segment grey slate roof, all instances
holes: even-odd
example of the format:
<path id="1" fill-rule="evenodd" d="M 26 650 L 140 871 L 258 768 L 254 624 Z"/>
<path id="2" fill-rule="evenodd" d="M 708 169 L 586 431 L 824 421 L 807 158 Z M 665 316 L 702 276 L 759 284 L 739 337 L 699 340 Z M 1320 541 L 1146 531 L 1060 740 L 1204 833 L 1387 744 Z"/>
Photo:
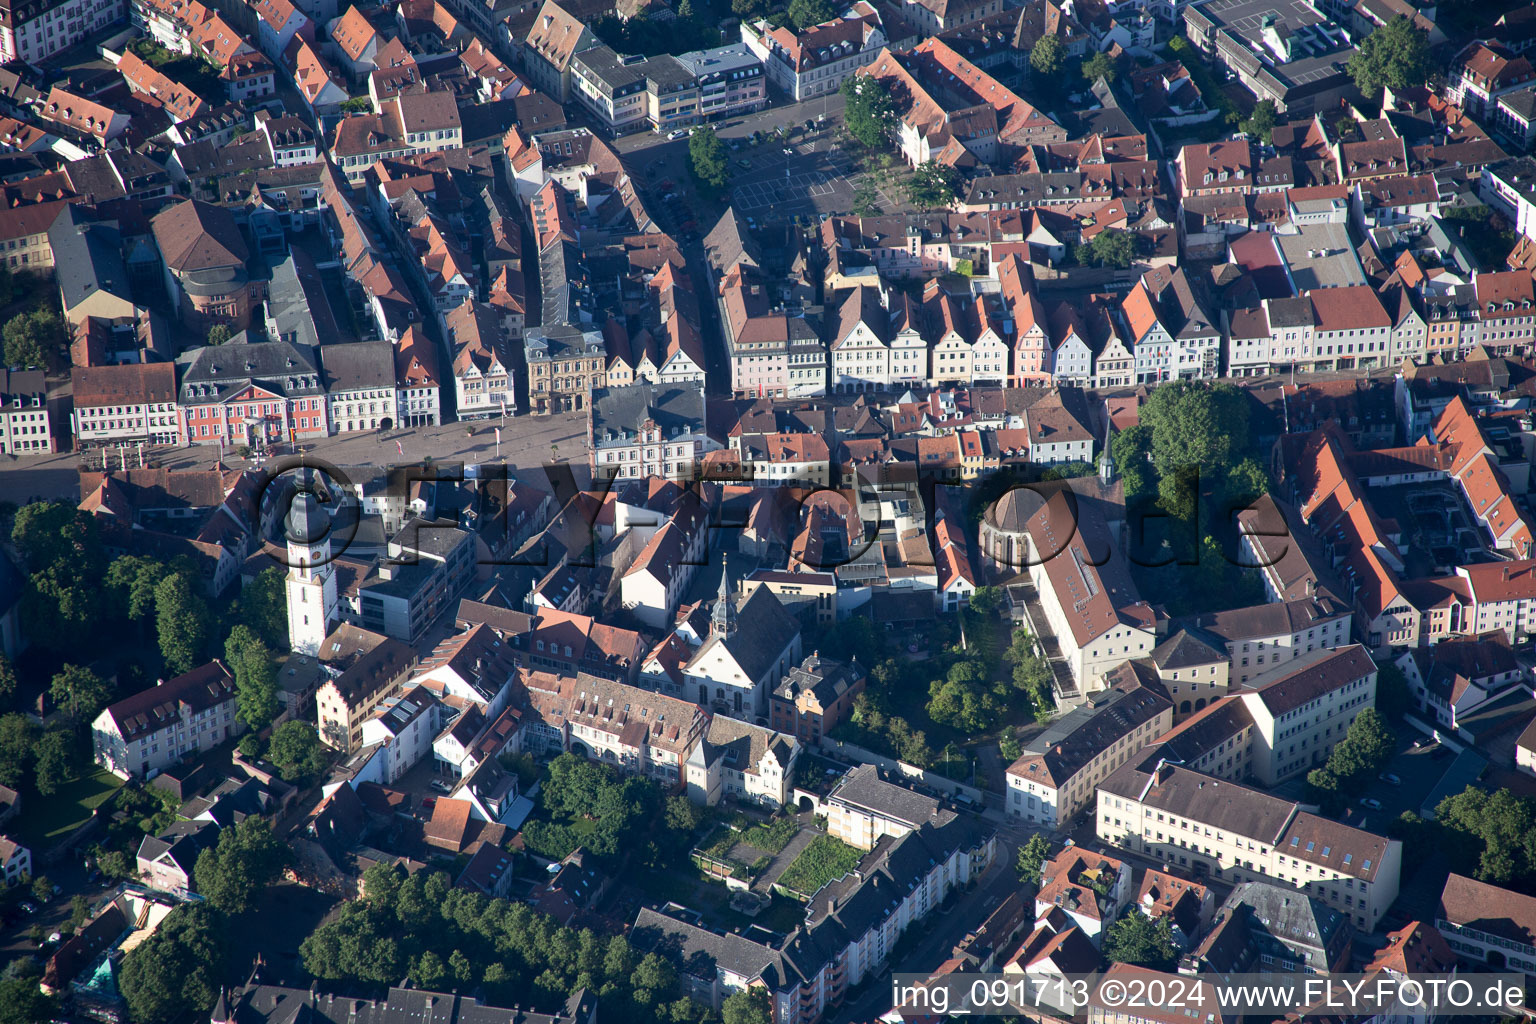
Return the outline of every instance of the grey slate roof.
<path id="1" fill-rule="evenodd" d="M 745 600 L 739 595 L 732 595 L 736 621 L 751 623 L 751 629 L 738 629 L 726 636 L 711 633 L 689 664 L 697 661 L 716 644 L 723 644 L 749 680 L 759 680 L 768 672 L 799 631 L 798 621 L 786 611 L 772 592 L 767 587 L 758 587 Z"/>
<path id="2" fill-rule="evenodd" d="M 437 1021 L 464 1024 L 585 1024 L 596 1012 L 596 997 L 582 988 L 573 992 L 564 1005 L 549 1013 L 485 1005 L 473 998 L 452 993 L 392 987 L 384 999 L 341 996 L 305 989 L 252 984 L 235 997 L 227 1019 L 236 1024 L 415 1024 Z"/>
<path id="3" fill-rule="evenodd" d="M 374 341 L 343 344 L 322 345 L 319 351 L 325 374 L 325 386 L 327 393 L 333 395 L 340 391 L 391 388 L 395 385 L 393 345 L 387 341 Z"/>
<path id="4" fill-rule="evenodd" d="M 938 799 L 883 780 L 877 767 L 871 764 L 861 764 L 848 771 L 828 798 L 829 801 L 840 801 L 857 807 L 874 811 L 892 819 L 918 825 L 937 819 L 942 808 Z"/>
<path id="5" fill-rule="evenodd" d="M 67 306 L 72 308 L 97 291 L 104 291 L 129 301 L 132 296 L 122 255 L 121 237 L 115 222 L 93 222 L 89 212 L 76 203 L 65 207 L 48 231 L 50 245 L 54 255 L 54 272 Z"/>
<path id="6" fill-rule="evenodd" d="M 657 952 L 672 959 L 686 972 L 713 981 L 717 970 L 723 970 L 745 979 L 770 978 L 777 980 L 782 978 L 781 955 L 771 947 L 734 934 L 720 934 L 662 914 L 649 908 L 642 908 L 637 915 L 630 934 L 632 942 L 642 949 Z"/>
<path id="7" fill-rule="evenodd" d="M 290 398 L 324 394 L 322 381 L 311 346 L 283 341 L 231 343 L 204 347 L 193 352 L 182 378 L 179 402 L 183 404 L 207 404 L 229 400 L 246 386 L 254 383 L 266 389 Z"/>
<path id="8" fill-rule="evenodd" d="M 591 400 L 591 427 L 594 443 L 599 446 L 609 434 L 618 439 L 633 439 L 640 424 L 653 419 L 668 439 L 679 433 L 703 433 L 705 425 L 705 401 L 701 386 L 645 384 L 635 384 L 610 388 L 593 388 Z"/>
<path id="9" fill-rule="evenodd" d="M 825 708 L 839 698 L 861 678 L 863 673 L 855 667 L 841 661 L 822 657 L 814 652 L 798 665 L 792 667 L 775 689 L 775 695 L 786 700 L 793 701 L 799 693 L 809 690 L 814 693 L 819 704 Z"/>

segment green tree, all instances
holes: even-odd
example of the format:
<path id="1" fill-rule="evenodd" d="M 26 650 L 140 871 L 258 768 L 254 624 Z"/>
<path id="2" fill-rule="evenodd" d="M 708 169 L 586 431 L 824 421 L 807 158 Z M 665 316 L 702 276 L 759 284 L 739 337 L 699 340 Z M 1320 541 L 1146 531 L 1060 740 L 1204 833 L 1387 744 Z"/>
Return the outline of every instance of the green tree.
<path id="1" fill-rule="evenodd" d="M 372 109 L 372 99 L 367 96 L 351 97 L 340 104 L 340 110 L 345 114 L 358 113 L 369 113 Z"/>
<path id="2" fill-rule="evenodd" d="M 1020 881 L 1037 888 L 1041 882 L 1043 865 L 1051 856 L 1051 845 L 1044 835 L 1037 833 L 1018 849 L 1015 867 Z"/>
<path id="3" fill-rule="evenodd" d="M 43 994 L 39 987 L 39 979 L 34 973 L 22 976 L 7 977 L 0 981 L 0 1024 L 41 1024 L 54 1018 L 58 1007 L 56 1000 Z"/>
<path id="4" fill-rule="evenodd" d="M 12 522 L 11 538 L 29 571 L 34 572 L 61 565 L 72 570 L 87 572 L 99 569 L 101 558 L 100 546 L 93 518 L 67 501 L 32 502 L 18 509 Z"/>
<path id="5" fill-rule="evenodd" d="M 1034 73 L 1042 79 L 1051 80 L 1060 74 L 1065 64 L 1066 55 L 1060 40 L 1054 35 L 1042 35 L 1031 48 L 1029 62 Z"/>
<path id="6" fill-rule="evenodd" d="M 634 969 L 632 977 L 633 991 L 633 1000 L 638 1006 L 649 1007 L 675 990 L 677 983 L 675 970 L 670 962 L 655 952 L 647 954 Z"/>
<path id="7" fill-rule="evenodd" d="M 50 696 L 54 703 L 67 712 L 76 724 L 90 723 L 111 698 L 111 687 L 94 672 L 81 665 L 67 664 L 51 679 Z"/>
<path id="8" fill-rule="evenodd" d="M 12 526 L 11 537 L 30 574 L 22 604 L 24 627 L 32 639 L 56 650 L 68 650 L 80 636 L 89 636 L 100 627 L 101 595 L 100 580 L 104 562 L 94 518 L 66 502 L 37 502 L 18 508 Z"/>
<path id="9" fill-rule="evenodd" d="M 1272 132 L 1278 121 L 1275 104 L 1270 100 L 1264 100 L 1257 103 L 1250 117 L 1242 122 L 1241 130 L 1267 144 L 1271 141 Z"/>
<path id="10" fill-rule="evenodd" d="M 252 629 L 242 624 L 233 627 L 225 644 L 226 667 L 235 675 L 237 715 L 250 729 L 259 730 L 265 728 L 279 712 L 279 689 L 274 661 L 265 643 Z"/>
<path id="11" fill-rule="evenodd" d="M 13 666 L 3 653 L 0 653 L 0 709 L 6 708 L 15 697 L 18 686 L 17 678 Z"/>
<path id="12" fill-rule="evenodd" d="M 768 6 L 765 0 L 731 0 L 731 10 L 733 14 L 744 21 L 750 21 L 760 17 L 767 12 Z"/>
<path id="13" fill-rule="evenodd" d="M 1121 477 L 1127 502 L 1152 492 L 1156 485 L 1151 465 L 1152 431 L 1146 424 L 1138 424 L 1115 433 L 1111 437 L 1110 448 L 1114 469 Z"/>
<path id="14" fill-rule="evenodd" d="M 721 1014 L 722 1024 L 773 1024 L 773 1017 L 766 988 L 752 987 L 735 992 L 723 1001 Z"/>
<path id="15" fill-rule="evenodd" d="M 1519 796 L 1504 788 L 1492 793 L 1469 785 L 1462 793 L 1443 799 L 1436 809 L 1436 819 L 1449 842 L 1445 851 L 1455 871 L 1469 871 L 1481 880 L 1495 885 L 1528 884 L 1536 874 L 1536 800 Z"/>
<path id="16" fill-rule="evenodd" d="M 1113 83 L 1117 74 L 1117 68 L 1115 62 L 1107 53 L 1099 52 L 1083 62 L 1082 67 L 1082 75 L 1088 82 L 1095 82 L 1102 77 L 1107 83 Z"/>
<path id="17" fill-rule="evenodd" d="M 1351 723 L 1344 737 L 1332 749 L 1324 765 L 1308 773 L 1307 781 L 1332 806 L 1352 796 L 1382 770 L 1393 754 L 1395 739 L 1382 716 L 1373 706 L 1362 710 Z"/>
<path id="18" fill-rule="evenodd" d="M 157 630 L 161 652 L 169 675 L 176 676 L 186 673 L 201 663 L 210 638 L 212 619 L 205 601 L 195 592 L 189 574 L 173 573 L 156 585 Z"/>
<path id="19" fill-rule="evenodd" d="M 1434 65 L 1427 33 L 1415 27 L 1406 16 L 1397 16 L 1375 29 L 1364 39 L 1355 55 L 1348 61 L 1346 69 L 1363 95 L 1376 99 L 1384 86 L 1398 92 L 1423 86 L 1427 83 Z"/>
<path id="20" fill-rule="evenodd" d="M 728 185 L 730 179 L 728 151 L 724 143 L 719 138 L 712 127 L 703 126 L 693 130 L 689 137 L 688 146 L 690 170 L 698 181 L 709 191 L 718 193 Z"/>
<path id="21" fill-rule="evenodd" d="M 227 343 L 233 335 L 230 328 L 227 324 L 217 323 L 208 328 L 206 339 L 208 346 L 218 346 Z"/>
<path id="22" fill-rule="evenodd" d="M 791 0 L 787 9 L 789 21 L 798 31 L 825 22 L 835 17 L 836 12 L 829 0 Z"/>
<path id="23" fill-rule="evenodd" d="M 923 210 L 948 207 L 955 201 L 960 181 L 957 169 L 945 164 L 930 161 L 918 166 L 908 181 L 906 187 L 908 201 Z"/>
<path id="24" fill-rule="evenodd" d="M 1134 908 L 1109 926 L 1105 934 L 1103 952 L 1107 962 L 1135 965 L 1163 971 L 1171 970 L 1177 963 L 1178 951 L 1173 939 L 1170 919 L 1166 915 L 1154 921 Z"/>
<path id="25" fill-rule="evenodd" d="M 1191 467 L 1218 474 L 1224 473 L 1249 446 L 1249 423 L 1247 398 L 1231 384 L 1171 380 L 1154 389 L 1141 411 L 1140 422 L 1151 430 L 1151 458 L 1159 478 L 1166 478 L 1182 468 Z"/>
<path id="26" fill-rule="evenodd" d="M 1078 257 L 1081 262 L 1097 266 L 1121 269 L 1128 268 L 1135 259 L 1137 235 L 1122 229 L 1108 228 L 1098 232 L 1092 239 L 1078 247 Z"/>
<path id="27" fill-rule="evenodd" d="M 8 713 L 0 716 L 0 784 L 15 788 L 26 778 L 34 755 L 34 748 L 36 741 L 35 728 L 26 717 L 18 713 Z"/>
<path id="28" fill-rule="evenodd" d="M 171 571 L 163 561 L 146 556 L 122 555 L 112 560 L 107 569 L 105 584 L 120 617 L 132 622 L 143 622 L 155 609 L 155 588 Z"/>
<path id="29" fill-rule="evenodd" d="M 266 757 L 285 781 L 293 782 L 310 779 L 323 771 L 329 758 L 314 726 L 306 721 L 292 719 L 278 725 L 272 732 Z"/>
<path id="30" fill-rule="evenodd" d="M 254 580 L 243 586 L 231 612 L 233 621 L 249 626 L 257 634 L 270 650 L 282 650 L 288 646 L 285 576 L 282 570 L 275 567 L 263 570 Z"/>
<path id="31" fill-rule="evenodd" d="M 35 786 L 43 796 L 51 796 L 74 776 L 75 752 L 76 746 L 74 737 L 64 730 L 51 730 L 45 733 L 36 746 Z"/>
<path id="32" fill-rule="evenodd" d="M 867 75 L 855 74 L 844 80 L 840 90 L 845 101 L 844 124 L 850 136 L 860 144 L 868 148 L 876 148 L 890 138 L 897 121 L 895 102 L 886 83 Z"/>
<path id="33" fill-rule="evenodd" d="M 58 364 L 57 353 L 65 341 L 63 329 L 58 316 L 51 310 L 36 310 L 19 314 L 6 323 L 0 334 L 3 338 L 5 359 L 8 367 L 52 369 Z"/>
<path id="34" fill-rule="evenodd" d="M 119 988 L 133 1019 L 140 1021 L 169 1021 L 182 1014 L 200 1014 L 210 1008 L 216 998 L 224 964 L 225 950 L 221 936 L 222 928 L 211 905 L 190 902 L 174 909 L 153 933 L 124 957 L 118 977 Z"/>
<path id="35" fill-rule="evenodd" d="M 195 863 L 195 877 L 199 893 L 217 910 L 230 914 L 241 913 L 250 907 L 255 896 L 278 878 L 288 859 L 288 848 L 272 831 L 265 819 L 250 815 L 233 827 L 221 830 L 216 846 L 203 850 Z"/>

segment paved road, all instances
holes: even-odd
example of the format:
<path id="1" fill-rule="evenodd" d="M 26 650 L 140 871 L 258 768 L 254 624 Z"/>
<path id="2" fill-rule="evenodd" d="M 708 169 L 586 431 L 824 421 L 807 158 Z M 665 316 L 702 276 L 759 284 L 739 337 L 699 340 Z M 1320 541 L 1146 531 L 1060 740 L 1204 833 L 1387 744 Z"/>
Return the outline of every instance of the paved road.
<path id="1" fill-rule="evenodd" d="M 337 466 L 390 465 L 431 456 L 434 461 L 501 462 L 518 469 L 534 470 L 551 461 L 552 456 L 582 469 L 586 466 L 586 423 L 584 411 L 540 416 L 510 416 L 502 430 L 503 441 L 498 460 L 494 421 L 392 430 L 384 433 L 356 432 L 305 444 L 306 453 Z M 18 504 L 34 497 L 78 499 L 78 452 L 0 459 L 0 491 Z M 176 469 L 203 468 L 213 465 L 220 457 L 217 445 L 196 445 L 160 451 L 161 464 Z M 246 465 L 231 449 L 225 449 L 225 464 L 238 469 Z M 110 465 L 118 466 L 115 450 Z M 130 468 L 135 464 L 130 450 Z"/>

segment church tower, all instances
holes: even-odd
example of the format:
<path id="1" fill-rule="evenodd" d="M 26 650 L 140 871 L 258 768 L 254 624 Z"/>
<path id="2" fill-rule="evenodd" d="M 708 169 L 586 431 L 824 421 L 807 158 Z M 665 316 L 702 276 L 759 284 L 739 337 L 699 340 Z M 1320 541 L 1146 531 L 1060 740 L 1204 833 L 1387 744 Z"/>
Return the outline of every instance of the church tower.
<path id="1" fill-rule="evenodd" d="M 289 570 L 286 582 L 287 608 L 291 651 L 315 656 L 338 616 L 335 570 L 331 562 L 330 517 L 317 497 L 318 485 L 308 471 L 298 482 L 298 489 L 285 521 Z"/>
<path id="2" fill-rule="evenodd" d="M 711 633 L 723 639 L 732 636 L 736 630 L 736 619 L 732 600 L 728 569 L 724 555 L 722 552 L 722 573 L 718 598 L 713 609 L 711 619 Z"/>

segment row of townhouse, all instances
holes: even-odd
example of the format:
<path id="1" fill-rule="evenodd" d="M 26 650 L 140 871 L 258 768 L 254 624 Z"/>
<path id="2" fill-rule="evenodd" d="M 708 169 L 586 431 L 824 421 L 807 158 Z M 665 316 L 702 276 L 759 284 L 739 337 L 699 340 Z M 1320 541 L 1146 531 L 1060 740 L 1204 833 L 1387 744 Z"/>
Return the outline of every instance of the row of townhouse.
<path id="1" fill-rule="evenodd" d="M 825 348 L 818 343 L 815 323 L 790 309 L 773 307 L 767 293 L 772 288 L 744 264 L 729 272 L 722 285 L 734 386 L 737 393 L 790 397 L 839 392 L 902 390 L 914 386 L 1000 387 L 1005 385 L 1054 384 L 1107 387 L 1216 376 L 1221 363 L 1221 330 L 1182 269 L 1149 271 L 1119 307 L 1108 296 L 1096 296 L 1086 303 L 1058 301 L 1048 309 L 1041 303 L 1026 262 L 1013 253 L 998 262 L 999 291 L 953 293 L 931 279 L 920 297 L 873 283 L 859 283 L 844 293 L 827 316 Z"/>
<path id="2" fill-rule="evenodd" d="M 237 341 L 196 350 L 184 361 L 173 364 L 123 364 L 77 370 L 79 393 L 72 416 L 80 443 L 101 446 L 174 443 L 260 446 L 323 437 L 339 432 L 374 430 L 394 424 L 437 422 L 439 404 L 434 355 L 423 337 L 408 336 L 399 350 L 386 341 L 320 346 L 311 326 L 308 343 L 283 340 Z M 285 310 L 275 324 L 289 324 L 296 315 Z"/>

